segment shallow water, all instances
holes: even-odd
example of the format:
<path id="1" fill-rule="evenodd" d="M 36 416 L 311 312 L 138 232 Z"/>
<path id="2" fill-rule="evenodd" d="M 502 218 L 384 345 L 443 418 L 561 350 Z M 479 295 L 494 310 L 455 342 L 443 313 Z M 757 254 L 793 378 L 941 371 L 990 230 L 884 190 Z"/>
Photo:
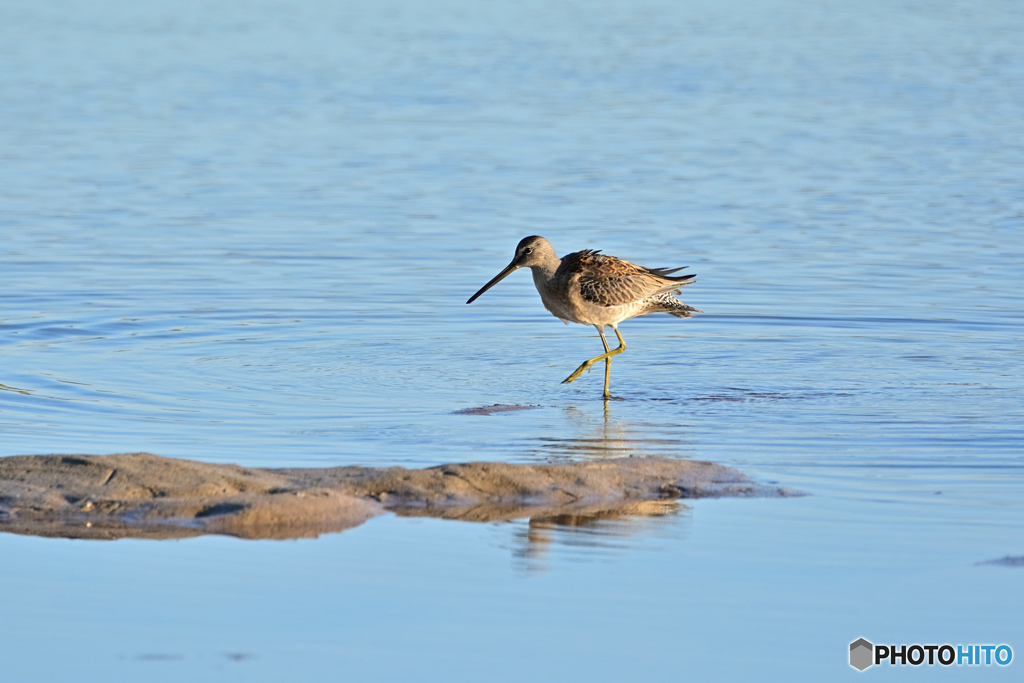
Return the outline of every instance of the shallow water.
<path id="1" fill-rule="evenodd" d="M 959 3 L 467 3 L 432 0 L 419 3 L 10 3 L 0 11 L 0 454 L 134 451 L 255 466 L 428 465 L 469 460 L 535 461 L 651 454 L 716 461 L 812 495 L 785 501 L 698 501 L 666 517 L 547 529 L 388 518 L 318 541 L 252 544 L 229 539 L 102 544 L 0 536 L 4 556 L 3 659 L 26 680 L 71 671 L 154 677 L 346 674 L 547 680 L 577 673 L 607 681 L 631 672 L 742 676 L 769 671 L 844 675 L 847 644 L 861 635 L 875 642 L 1007 642 L 1024 654 L 1019 570 L 974 563 L 1024 553 L 1024 403 L 1022 399 L 1024 166 L 1024 12 L 1017 2 Z M 517 273 L 468 307 L 464 301 L 509 261 L 518 238 L 544 234 L 560 253 L 591 247 L 649 266 L 689 265 L 699 279 L 681 298 L 707 313 L 687 321 L 658 315 L 622 325 L 630 350 L 612 362 L 612 402 L 600 401 L 600 369 L 567 386 L 558 383 L 601 346 L 593 329 L 562 325 L 543 310 L 527 274 Z M 457 412 L 496 403 L 539 406 L 533 410 L 476 415 Z M 804 661 L 777 653 L 803 647 Z"/>

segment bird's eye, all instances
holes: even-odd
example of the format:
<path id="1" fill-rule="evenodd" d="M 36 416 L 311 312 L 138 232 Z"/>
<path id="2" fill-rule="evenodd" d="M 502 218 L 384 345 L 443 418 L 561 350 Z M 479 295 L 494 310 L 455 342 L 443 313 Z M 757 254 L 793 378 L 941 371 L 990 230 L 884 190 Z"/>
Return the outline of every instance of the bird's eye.
<path id="1" fill-rule="evenodd" d="M 531 254 L 533 251 L 533 249 L 529 247 L 525 248 L 523 253 L 526 254 Z"/>

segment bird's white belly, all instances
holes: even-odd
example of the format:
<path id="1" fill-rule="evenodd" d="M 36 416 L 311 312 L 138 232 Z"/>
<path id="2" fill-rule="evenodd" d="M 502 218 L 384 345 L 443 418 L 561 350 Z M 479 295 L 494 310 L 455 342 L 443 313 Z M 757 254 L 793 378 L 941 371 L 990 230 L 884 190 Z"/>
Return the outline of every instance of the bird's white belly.
<path id="1" fill-rule="evenodd" d="M 604 306 L 587 302 L 584 302 L 575 307 L 578 318 L 586 324 L 597 325 L 613 325 L 630 318 L 642 314 L 645 307 L 639 302 L 615 306 Z"/>
<path id="2" fill-rule="evenodd" d="M 555 316 L 562 320 L 581 324 L 603 326 L 616 324 L 622 321 L 641 314 L 644 307 L 639 302 L 616 306 L 604 306 L 587 302 L 578 297 L 569 297 L 565 299 L 559 297 L 545 296 L 542 291 L 541 296 L 545 308 Z"/>

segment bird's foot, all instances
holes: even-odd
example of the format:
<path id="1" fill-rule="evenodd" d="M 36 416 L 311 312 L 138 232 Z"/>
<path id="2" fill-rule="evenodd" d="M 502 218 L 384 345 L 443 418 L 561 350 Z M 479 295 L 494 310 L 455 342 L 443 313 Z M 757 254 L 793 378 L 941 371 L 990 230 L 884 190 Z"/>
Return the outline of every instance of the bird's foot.
<path id="1" fill-rule="evenodd" d="M 576 379 L 585 371 L 590 369 L 594 362 L 589 360 L 581 364 L 570 376 L 565 379 L 562 383 L 571 383 Z"/>

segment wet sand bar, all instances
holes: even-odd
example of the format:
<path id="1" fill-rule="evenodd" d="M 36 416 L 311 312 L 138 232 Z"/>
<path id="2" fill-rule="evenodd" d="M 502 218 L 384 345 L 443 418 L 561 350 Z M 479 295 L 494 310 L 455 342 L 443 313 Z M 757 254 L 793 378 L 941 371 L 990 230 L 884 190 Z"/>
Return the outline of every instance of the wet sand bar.
<path id="1" fill-rule="evenodd" d="M 651 458 L 624 458 L 593 462 L 576 462 L 532 465 L 483 462 L 444 465 L 423 469 L 358 467 L 269 469 L 175 459 L 147 453 L 106 455 L 37 455 L 0 458 L 0 531 L 33 535 L 96 539 L 139 538 L 176 538 L 208 534 L 224 534 L 247 538 L 297 538 L 342 531 L 386 512 L 483 522 L 527 517 L 645 515 L 645 502 L 704 497 L 794 495 L 791 490 L 757 485 L 734 469 L 706 462 Z"/>

